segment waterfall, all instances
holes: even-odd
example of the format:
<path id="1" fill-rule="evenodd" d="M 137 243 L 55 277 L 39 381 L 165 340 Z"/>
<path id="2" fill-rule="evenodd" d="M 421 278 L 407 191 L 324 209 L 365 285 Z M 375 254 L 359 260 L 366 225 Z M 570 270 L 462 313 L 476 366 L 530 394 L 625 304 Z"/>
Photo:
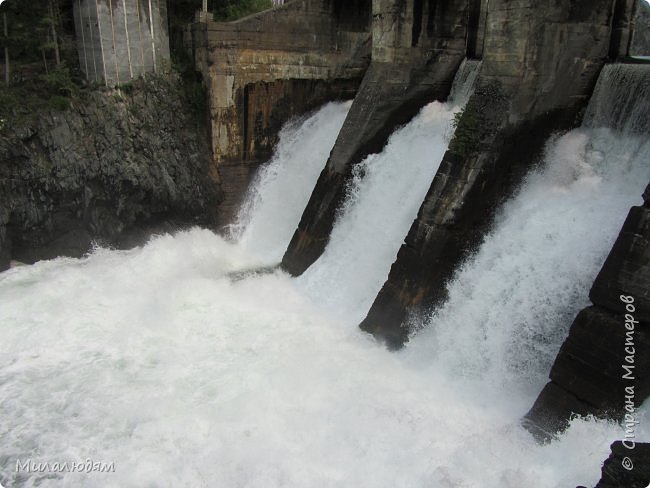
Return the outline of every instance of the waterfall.
<path id="1" fill-rule="evenodd" d="M 482 61 L 476 60 L 465 59 L 461 64 L 455 76 L 449 96 L 449 102 L 455 105 L 459 105 L 464 106 L 473 92 L 474 86 L 479 73 Z"/>
<path id="2" fill-rule="evenodd" d="M 231 228 L 231 238 L 238 241 L 250 251 L 258 256 L 262 264 L 269 265 L 279 262 L 299 221 L 320 173 L 325 164 L 352 102 L 327 104 L 309 117 L 298 118 L 287 123 L 280 132 L 279 143 L 271 160 L 260 168 L 253 181 L 237 216 L 235 225 Z"/>
<path id="3" fill-rule="evenodd" d="M 650 131 L 650 65 L 644 64 L 617 64 L 605 65 L 600 75 L 586 112 L 583 125 L 590 128 L 605 127 L 628 134 L 648 135 Z"/>
<path id="4" fill-rule="evenodd" d="M 347 197 L 339 213 L 327 246 L 322 256 L 298 279 L 298 283 L 325 309 L 334 314 L 338 320 L 354 326 L 364 317 L 389 273 L 391 265 L 415 217 L 448 146 L 453 117 L 467 101 L 480 68 L 480 62 L 466 60 L 462 64 L 455 78 L 448 103 L 434 102 L 428 105 L 409 123 L 394 133 L 381 153 L 371 155 L 353 168 L 353 179 L 347 189 Z"/>
<path id="5" fill-rule="evenodd" d="M 647 80 L 648 67 L 613 65 L 604 69 L 590 103 L 583 127 L 549 141 L 543 167 L 529 174 L 518 194 L 504 205 L 492 229 L 477 252 L 462 265 L 448 286 L 449 301 L 419 326 L 427 326 L 412 337 L 408 354 L 416 361 L 433 362 L 434 367 L 448 372 L 478 378 L 491 385 L 519 384 L 522 392 L 534 396 L 546 382 L 549 369 L 577 312 L 589 304 L 588 292 L 612 245 L 631 206 L 642 203 L 641 195 L 650 177 L 650 141 L 647 136 L 648 108 L 650 89 L 639 80 Z"/>
<path id="6" fill-rule="evenodd" d="M 481 248 L 466 262 L 449 285 L 450 299 L 400 353 L 391 353 L 355 327 L 337 327 L 336 319 L 363 307 L 381 277 L 370 269 L 373 262 L 384 275 L 413 216 L 409 194 L 423 187 L 446 144 L 444 134 L 455 109 L 452 102 L 427 106 L 412 122 L 395 133 L 383 153 L 371 156 L 359 167 L 326 255 L 317 262 L 309 283 L 279 271 L 233 280 L 229 276 L 274 256 L 263 248 L 280 246 L 279 228 L 302 212 L 301 200 L 312 190 L 316 178 L 299 172 L 315 147 L 321 160 L 307 162 L 318 175 L 337 129 L 323 126 L 341 123 L 346 107 L 335 105 L 285 129 L 279 151 L 260 176 L 240 219 L 241 241 L 228 241 L 208 230 L 196 229 L 156 237 L 143 247 L 124 252 L 99 248 L 83 259 L 58 258 L 0 272 L 0 436 L 0 483 L 4 486 L 76 487 L 203 486 L 284 488 L 391 487 L 397 486 L 535 488 L 595 485 L 611 442 L 621 434 L 618 424 L 577 418 L 559 439 L 541 447 L 518 422 L 531 403 L 573 313 L 587 302 L 587 291 L 630 206 L 636 204 L 649 175 L 647 135 L 588 125 L 549 141 L 545 164 L 530 174 L 518 194 L 506 203 Z M 650 408 L 638 410 L 637 443 L 650 439 Z M 88 462 L 112 465 L 110 473 L 68 469 Z M 294 198 L 300 208 L 279 204 L 280 197 Z M 355 224 L 369 235 L 355 234 Z"/>

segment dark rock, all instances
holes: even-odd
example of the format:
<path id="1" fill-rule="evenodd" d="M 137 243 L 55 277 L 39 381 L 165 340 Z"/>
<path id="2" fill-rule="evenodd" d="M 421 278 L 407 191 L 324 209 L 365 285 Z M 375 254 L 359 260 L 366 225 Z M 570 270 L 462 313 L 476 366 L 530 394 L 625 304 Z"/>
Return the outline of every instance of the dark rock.
<path id="1" fill-rule="evenodd" d="M 635 386 L 635 395 L 639 405 L 650 393 L 650 328 L 644 324 L 637 324 L 631 329 L 627 328 L 624 315 L 612 313 L 596 307 L 589 307 L 580 312 L 575 320 L 551 370 L 550 377 L 552 381 L 594 407 L 592 412 L 604 414 L 609 413 L 616 418 L 625 408 L 625 386 Z M 625 372 L 621 365 L 633 365 L 634 381 L 623 379 Z M 632 358 L 633 362 L 628 362 L 625 358 Z"/>
<path id="2" fill-rule="evenodd" d="M 621 440 L 611 444 L 611 453 L 607 460 L 603 463 L 601 480 L 598 483 L 595 488 L 646 488 L 650 483 L 650 444 L 644 443 L 636 443 L 633 449 L 628 449 Z"/>
<path id="3" fill-rule="evenodd" d="M 634 300 L 634 317 L 641 322 L 650 323 L 650 211 L 648 207 L 647 192 L 646 188 L 646 206 L 632 208 L 614 245 L 609 255 L 597 277 L 590 292 L 590 299 L 595 304 L 620 313 L 626 313 L 626 303 L 620 300 L 621 295 L 631 296 Z"/>
<path id="4" fill-rule="evenodd" d="M 0 272 L 6 270 L 10 266 L 12 246 L 11 244 L 11 240 L 8 229 L 3 224 L 0 228 Z"/>
<path id="5" fill-rule="evenodd" d="M 182 87 L 174 77 L 135 81 L 128 91 L 99 90 L 83 94 L 72 102 L 70 108 L 62 112 L 48 111 L 31 118 L 9 119 L 7 126 L 0 134 L 0 182 L 3 199 L 0 203 L 0 266 L 9 258 L 29 262 L 61 255 L 82 256 L 97 242 L 122 247 L 136 241 L 126 237 L 145 229 L 156 228 L 163 223 L 173 222 L 173 227 L 196 224 L 216 227 L 216 206 L 221 197 L 218 183 L 214 178 L 206 128 L 183 95 Z"/>
<path id="6" fill-rule="evenodd" d="M 649 4 L 643 0 L 638 1 L 637 13 L 634 22 L 634 32 L 630 48 L 630 54 L 638 56 L 646 56 L 650 55 L 650 4 Z"/>
<path id="7" fill-rule="evenodd" d="M 584 416 L 589 414 L 593 408 L 553 382 L 549 382 L 544 388 L 532 408 L 522 420 L 522 424 L 535 438 L 540 443 L 548 442 L 555 438 L 568 427 L 570 419 L 575 416 Z"/>

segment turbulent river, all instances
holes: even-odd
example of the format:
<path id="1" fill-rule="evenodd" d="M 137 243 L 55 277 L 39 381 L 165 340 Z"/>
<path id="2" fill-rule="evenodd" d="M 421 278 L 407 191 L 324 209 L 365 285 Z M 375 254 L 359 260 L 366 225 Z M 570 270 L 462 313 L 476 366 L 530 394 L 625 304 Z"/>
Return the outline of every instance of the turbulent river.
<path id="1" fill-rule="evenodd" d="M 650 144 L 647 137 L 590 124 L 549 141 L 545 162 L 528 176 L 516 195 L 504 205 L 489 235 L 449 284 L 449 302 L 431 316 L 423 317 L 405 349 L 391 353 L 357 328 L 385 278 L 448 143 L 453 118 L 463 101 L 432 104 L 393 135 L 382 154 L 372 155 L 359 166 L 325 253 L 302 277 L 294 278 L 278 270 L 259 273 L 254 270 L 280 260 L 350 105 L 332 104 L 284 129 L 275 158 L 263 168 L 228 239 L 202 228 L 154 238 L 143 247 L 124 252 L 99 248 L 84 259 L 60 258 L 10 269 L 0 275 L 0 469 L 0 482 L 6 486 L 181 487 L 445 487 L 546 488 L 596 484 L 611 442 L 624 436 L 621 426 L 611 422 L 575 418 L 567 432 L 548 445 L 537 445 L 519 422 L 546 381 L 549 369 L 576 312 L 589 303 L 587 293 L 631 206 L 637 204 L 650 175 Z M 112 472 L 26 472 L 26 461 L 35 463 L 112 462 Z M 650 412 L 642 406 L 636 440 L 650 440 Z"/>

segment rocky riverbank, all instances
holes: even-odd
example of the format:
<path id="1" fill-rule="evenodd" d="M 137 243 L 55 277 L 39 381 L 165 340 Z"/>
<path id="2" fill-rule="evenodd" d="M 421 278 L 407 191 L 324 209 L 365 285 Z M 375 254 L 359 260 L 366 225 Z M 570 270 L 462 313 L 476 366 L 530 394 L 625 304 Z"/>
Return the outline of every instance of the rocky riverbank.
<path id="1" fill-rule="evenodd" d="M 18 104 L 10 113 L 4 112 L 0 126 L 0 243 L 0 269 L 7 268 L 10 259 L 29 262 L 61 255 L 81 256 L 96 242 L 117 247 L 128 247 L 143 241 L 152 233 L 196 224 L 210 226 L 216 225 L 216 208 L 221 198 L 217 173 L 213 170 L 204 113 L 198 103 L 192 104 L 178 75 L 141 79 L 115 90 L 102 89 L 86 90 L 66 100 L 58 107 L 47 107 L 37 113 Z"/>

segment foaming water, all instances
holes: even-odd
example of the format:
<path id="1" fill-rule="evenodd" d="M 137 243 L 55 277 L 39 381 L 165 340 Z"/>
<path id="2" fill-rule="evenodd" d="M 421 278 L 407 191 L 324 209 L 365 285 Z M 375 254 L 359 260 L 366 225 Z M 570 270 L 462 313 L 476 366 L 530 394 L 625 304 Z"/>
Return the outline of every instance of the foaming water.
<path id="1" fill-rule="evenodd" d="M 385 240 L 394 245 L 395 226 L 382 233 L 383 193 L 389 191 L 385 180 L 402 189 L 419 174 L 416 161 L 402 162 L 398 155 L 423 156 L 419 137 L 424 131 L 439 144 L 444 119 L 449 121 L 454 108 L 434 103 L 392 138 L 384 154 L 371 156 L 359 169 L 327 252 L 315 266 L 325 284 L 311 288 L 279 271 L 234 280 L 230 277 L 259 264 L 264 244 L 289 240 L 293 227 L 282 236 L 257 213 L 273 214 L 274 200 L 298 184 L 306 202 L 317 175 L 291 183 L 284 180 L 302 177 L 287 167 L 299 160 L 276 158 L 278 177 L 261 176 L 248 214 L 242 213 L 242 227 L 252 234 L 234 243 L 199 228 L 154 239 L 144 247 L 125 252 L 99 249 L 85 259 L 60 259 L 14 268 L 0 274 L 0 437 L 0 483 L 6 486 L 79 487 L 204 486 L 243 487 L 362 487 L 545 488 L 596 484 L 611 442 L 624 434 L 619 424 L 577 418 L 561 438 L 545 446 L 538 446 L 518 422 L 532 401 L 572 317 L 587 301 L 586 293 L 630 206 L 638 203 L 648 175 L 649 142 L 643 137 L 617 134 L 602 128 L 579 129 L 549 144 L 546 166 L 529 176 L 518 195 L 507 204 L 481 249 L 463 266 L 450 286 L 450 302 L 433 317 L 432 324 L 399 353 L 390 353 L 356 328 L 337 326 L 352 322 L 379 277 L 369 264 L 391 263 Z M 86 461 L 114 463 L 114 473 L 16 472 L 17 462 L 54 463 Z M 636 441 L 650 441 L 650 407 L 639 409 Z M 281 218 L 299 218 L 302 210 L 275 208 Z M 353 233 L 369 219 L 365 241 Z M 387 220 L 409 219 L 390 207 Z M 303 129 L 285 128 L 284 142 Z M 324 270 L 328 258 L 331 267 L 341 260 L 349 266 Z M 325 118 L 315 123 L 322 136 Z"/>
<path id="2" fill-rule="evenodd" d="M 588 292 L 610 249 L 631 206 L 642 204 L 641 195 L 650 176 L 650 142 L 646 137 L 625 136 L 607 129 L 578 129 L 549 144 L 545 166 L 529 175 L 518 195 L 506 204 L 493 229 L 475 255 L 465 262 L 448 287 L 449 301 L 430 318 L 425 329 L 412 338 L 408 354 L 417 361 L 424 360 L 429 366 L 452 374 L 478 379 L 489 387 L 512 385 L 527 399 L 546 383 L 550 367 L 577 312 L 589 304 Z"/>
<path id="3" fill-rule="evenodd" d="M 467 101 L 480 68 L 480 62 L 465 60 L 461 66 L 454 82 L 449 103 L 434 102 L 428 105 L 409 123 L 394 133 L 381 153 L 371 155 L 353 168 L 353 178 L 324 253 L 297 281 L 311 297 L 340 322 L 355 326 L 362 320 L 387 277 L 392 263 L 415 217 L 447 148 L 452 131 L 451 124 L 453 117 Z"/>
<path id="4" fill-rule="evenodd" d="M 285 125 L 280 133 L 279 143 L 272 160 L 260 169 L 253 182 L 244 203 L 237 216 L 236 223 L 231 229 L 231 238 L 238 241 L 246 248 L 259 257 L 263 264 L 274 264 L 280 261 L 303 212 L 320 173 L 326 162 L 352 102 L 327 104 L 306 119 L 296 119 Z"/>
<path id="5" fill-rule="evenodd" d="M 356 326 L 368 309 L 389 273 L 390 267 L 428 189 L 448 145 L 445 135 L 458 108 L 433 101 L 412 121 L 394 134 L 381 154 L 372 154 L 355 167 L 352 183 L 347 190 L 348 194 L 331 234 L 330 241 L 323 254 L 297 281 L 304 287 L 305 291 L 340 320 L 351 326 Z"/>
<path id="6" fill-rule="evenodd" d="M 649 102 L 650 67 L 613 64 L 604 67 L 586 112 L 583 127 L 549 142 L 544 165 L 527 177 L 517 195 L 504 205 L 491 231 L 475 254 L 464 263 L 447 286 L 449 300 L 429 318 L 414 320 L 412 340 L 405 355 L 417 364 L 476 382 L 479 387 L 512 389 L 511 402 L 525 404 L 547 381 L 548 372 L 577 312 L 589 304 L 588 292 L 615 240 L 631 206 L 643 203 L 641 195 L 650 177 Z"/>
<path id="7" fill-rule="evenodd" d="M 154 240 L 143 248 L 126 252 L 99 250 L 84 260 L 61 259 L 13 269 L 0 275 L 0 333 L 3 339 L 0 355 L 0 400 L 2 447 L 0 482 L 6 486 L 76 487 L 207 486 L 246 487 L 389 487 L 402 486 L 540 488 L 594 484 L 611 440 L 620 435 L 620 427 L 604 422 L 576 421 L 563 439 L 545 447 L 536 445 L 498 398 L 498 390 L 488 397 L 479 395 L 461 380 L 418 368 L 380 347 L 359 332 L 335 326 L 300 292 L 291 278 L 280 272 L 232 282 L 226 274 L 251 265 L 257 259 L 208 231 L 194 230 Z M 15 473 L 16 461 L 53 462 L 86 461 L 114 463 L 114 473 Z M 643 409 L 638 440 L 647 435 L 648 413 Z"/>

